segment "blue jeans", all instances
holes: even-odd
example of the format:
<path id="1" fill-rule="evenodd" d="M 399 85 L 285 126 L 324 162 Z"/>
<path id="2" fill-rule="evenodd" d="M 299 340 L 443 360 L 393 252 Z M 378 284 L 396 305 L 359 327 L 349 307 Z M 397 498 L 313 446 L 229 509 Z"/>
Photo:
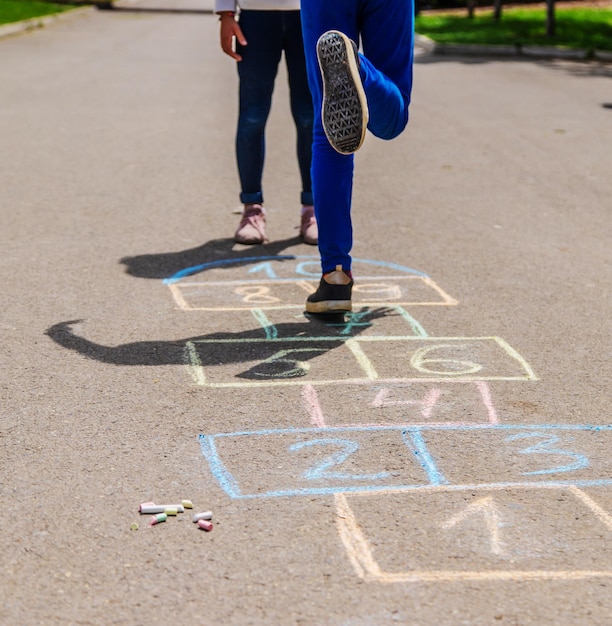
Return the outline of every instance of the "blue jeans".
<path id="1" fill-rule="evenodd" d="M 339 30 L 356 42 L 361 41 L 363 52 L 360 56 L 360 74 L 368 102 L 369 118 L 368 129 L 376 136 L 383 139 L 393 139 L 403 131 L 408 121 L 408 110 L 412 85 L 414 14 L 413 0 L 307 0 L 302 3 L 302 24 L 310 89 L 313 95 L 315 115 L 312 166 L 314 201 L 319 233 L 319 248 L 323 272 L 330 272 L 338 265 L 350 271 L 352 240 L 351 207 L 354 162 L 353 155 L 341 155 L 331 147 L 324 133 L 321 122 L 322 82 L 316 54 L 316 43 L 321 34 L 329 30 Z"/>
<path id="2" fill-rule="evenodd" d="M 265 127 L 270 111 L 275 80 L 282 53 L 285 53 L 290 93 L 291 110 L 297 131 L 297 155 L 302 184 L 300 200 L 302 204 L 311 205 L 313 201 L 310 172 L 312 149 L 313 107 L 307 76 L 299 11 L 242 11 L 240 15 L 240 26 L 247 41 L 247 46 L 237 45 L 237 51 L 243 58 L 237 65 L 240 80 L 239 93 L 239 115 L 236 142 L 237 162 L 241 186 L 240 201 L 245 204 L 263 202 L 262 178 L 265 156 Z"/>

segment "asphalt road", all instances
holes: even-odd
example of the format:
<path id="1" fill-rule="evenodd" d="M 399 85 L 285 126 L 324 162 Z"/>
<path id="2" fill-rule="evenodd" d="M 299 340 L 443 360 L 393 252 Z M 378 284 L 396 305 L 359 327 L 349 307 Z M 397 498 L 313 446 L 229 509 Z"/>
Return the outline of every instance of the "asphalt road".
<path id="1" fill-rule="evenodd" d="M 3 624 L 146 624 L 179 623 L 341 625 L 609 625 L 612 613 L 612 477 L 610 401 L 610 350 L 612 91 L 610 66 L 582 63 L 417 56 L 411 122 L 405 134 L 389 144 L 369 137 L 357 157 L 354 199 L 356 310 L 347 320 L 312 320 L 303 315 L 303 300 L 317 280 L 317 251 L 297 239 L 299 184 L 284 72 L 280 73 L 269 127 L 265 187 L 270 244 L 254 248 L 232 245 L 239 197 L 233 150 L 237 79 L 233 62 L 220 53 L 211 3 L 150 0 L 116 11 L 92 11 L 35 32 L 0 40 L 0 272 L 2 277 L 0 410 L 2 482 L 0 620 Z M 195 507 L 151 528 L 137 510 L 140 502 L 172 503 L 190 499 Z M 213 511 L 213 532 L 200 531 L 191 521 L 191 512 Z"/>

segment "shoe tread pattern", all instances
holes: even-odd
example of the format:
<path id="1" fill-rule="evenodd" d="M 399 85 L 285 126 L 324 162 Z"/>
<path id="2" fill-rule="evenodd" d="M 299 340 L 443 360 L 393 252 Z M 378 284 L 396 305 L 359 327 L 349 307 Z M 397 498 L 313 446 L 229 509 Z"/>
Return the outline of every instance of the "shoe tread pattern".
<path id="1" fill-rule="evenodd" d="M 358 76 L 354 78 L 349 63 L 348 54 L 354 54 L 354 50 L 347 48 L 346 42 L 340 35 L 333 33 L 325 34 L 319 41 L 318 52 L 324 81 L 323 126 L 329 141 L 336 150 L 342 153 L 351 153 L 357 150 L 362 144 L 364 135 L 364 112 L 355 80 L 360 80 Z"/>

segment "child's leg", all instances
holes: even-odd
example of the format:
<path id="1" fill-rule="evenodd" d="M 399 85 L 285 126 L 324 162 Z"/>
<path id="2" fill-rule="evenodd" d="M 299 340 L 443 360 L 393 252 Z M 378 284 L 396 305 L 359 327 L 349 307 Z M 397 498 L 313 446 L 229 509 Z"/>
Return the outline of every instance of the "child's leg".
<path id="1" fill-rule="evenodd" d="M 368 129 L 375 135 L 383 139 L 392 139 L 403 131 L 408 121 L 408 109 L 412 84 L 413 50 L 413 4 L 407 0 L 360 0 L 361 7 L 359 25 L 364 55 L 360 55 L 361 64 L 360 71 L 369 109 L 369 118 Z"/>
<path id="2" fill-rule="evenodd" d="M 318 242 L 323 273 L 332 272 L 339 264 L 346 272 L 351 269 L 352 228 L 350 212 L 351 207 L 353 168 L 353 156 L 340 154 L 331 147 L 324 133 L 321 121 L 322 87 L 321 77 L 316 52 L 316 44 L 321 34 L 331 29 L 340 30 L 352 38 L 357 39 L 357 12 L 358 0 L 310 0 L 302 3 L 302 25 L 309 83 L 314 105 L 312 176 L 315 209 L 319 230 Z"/>
<path id="3" fill-rule="evenodd" d="M 413 5 L 411 0 L 310 0 L 302 5 L 303 28 L 309 78 L 315 109 L 312 177 L 319 230 L 319 244 L 323 272 L 330 272 L 339 264 L 345 271 L 351 268 L 352 229 L 350 214 L 352 189 L 353 157 L 337 153 L 330 145 L 323 131 L 321 120 L 322 84 L 316 52 L 316 41 L 327 30 L 339 30 L 357 43 L 362 35 L 364 55 L 360 55 L 360 73 L 369 108 L 369 130 L 381 138 L 390 139 L 398 135 L 406 127 L 412 82 L 413 29 Z"/>
<path id="4" fill-rule="evenodd" d="M 242 11 L 240 18 L 240 26 L 249 45 L 243 47 L 238 45 L 237 49 L 243 60 L 237 63 L 238 73 L 240 78 L 239 97 L 239 117 L 236 138 L 236 154 L 241 186 L 240 200 L 244 204 L 263 203 L 262 178 L 265 155 L 265 128 L 270 110 L 275 79 L 282 52 L 282 25 L 280 11 Z"/>
<path id="5" fill-rule="evenodd" d="M 302 191 L 300 200 L 302 205 L 313 205 L 313 199 L 311 177 L 311 162 L 313 134 L 313 107 L 312 98 L 308 84 L 300 17 L 300 11 L 281 11 L 285 27 L 284 47 L 290 90 L 291 109 L 297 132 L 297 154 L 302 184 Z"/>

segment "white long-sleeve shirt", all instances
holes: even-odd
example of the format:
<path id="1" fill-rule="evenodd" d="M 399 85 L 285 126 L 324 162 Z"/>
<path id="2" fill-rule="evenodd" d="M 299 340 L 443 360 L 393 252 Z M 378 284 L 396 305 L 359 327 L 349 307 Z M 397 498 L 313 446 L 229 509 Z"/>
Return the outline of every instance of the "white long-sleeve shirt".
<path id="1" fill-rule="evenodd" d="M 300 10 L 300 0 L 215 0 L 215 12 L 228 11 L 236 11 L 238 7 L 244 10 Z"/>

